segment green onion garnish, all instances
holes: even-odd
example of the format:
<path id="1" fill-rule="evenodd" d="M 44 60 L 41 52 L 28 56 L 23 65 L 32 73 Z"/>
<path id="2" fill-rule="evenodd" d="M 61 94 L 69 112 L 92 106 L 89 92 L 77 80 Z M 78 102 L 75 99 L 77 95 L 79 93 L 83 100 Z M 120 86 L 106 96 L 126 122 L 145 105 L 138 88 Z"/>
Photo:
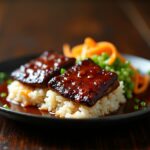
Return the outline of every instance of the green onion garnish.
<path id="1" fill-rule="evenodd" d="M 8 85 L 12 83 L 12 79 L 8 79 L 7 82 Z"/>
<path id="2" fill-rule="evenodd" d="M 126 91 L 126 96 L 128 99 L 132 98 L 132 92 L 130 91 Z"/>
<path id="3" fill-rule="evenodd" d="M 98 65 L 102 68 L 107 70 L 108 71 L 116 72 L 118 75 L 118 79 L 121 81 L 123 81 L 124 85 L 125 96 L 129 99 L 132 98 L 133 95 L 132 95 L 134 87 L 134 83 L 132 82 L 132 78 L 134 74 L 134 72 L 130 66 L 131 63 L 129 61 L 123 62 L 122 62 L 118 57 L 112 65 L 110 65 L 108 64 L 109 56 L 107 53 L 103 53 L 100 55 L 95 55 L 90 58 Z"/>
<path id="4" fill-rule="evenodd" d="M 139 103 L 141 101 L 137 98 L 134 99 L 135 103 Z"/>
<path id="5" fill-rule="evenodd" d="M 7 109 L 10 109 L 8 105 L 6 104 L 5 105 L 4 103 L 3 108 Z"/>
<path id="6" fill-rule="evenodd" d="M 139 110 L 139 106 L 138 105 L 134 105 L 134 110 Z"/>
<path id="7" fill-rule="evenodd" d="M 66 72 L 66 69 L 62 68 L 61 67 L 60 73 L 63 74 Z"/>
<path id="8" fill-rule="evenodd" d="M 1 83 L 8 78 L 8 75 L 6 73 L 2 72 L 0 72 L 0 83 Z"/>
<path id="9" fill-rule="evenodd" d="M 0 97 L 4 98 L 8 95 L 4 92 L 2 92 L 1 94 L 0 92 Z"/>
<path id="10" fill-rule="evenodd" d="M 146 105 L 146 102 L 143 101 L 139 104 L 143 107 L 147 106 Z"/>

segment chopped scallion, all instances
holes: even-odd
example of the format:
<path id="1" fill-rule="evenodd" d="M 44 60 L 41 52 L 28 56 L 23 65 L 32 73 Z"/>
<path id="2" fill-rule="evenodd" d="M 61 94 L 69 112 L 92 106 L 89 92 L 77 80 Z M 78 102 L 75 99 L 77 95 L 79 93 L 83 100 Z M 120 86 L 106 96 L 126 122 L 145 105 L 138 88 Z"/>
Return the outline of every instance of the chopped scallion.
<path id="1" fill-rule="evenodd" d="M 8 85 L 12 83 L 12 79 L 8 79 L 7 82 Z"/>
<path id="2" fill-rule="evenodd" d="M 2 92 L 1 94 L 0 92 L 0 97 L 4 98 L 5 97 L 8 95 L 4 92 Z"/>
<path id="3" fill-rule="evenodd" d="M 134 105 L 134 110 L 139 110 L 139 106 L 138 105 Z"/>
<path id="4" fill-rule="evenodd" d="M 147 106 L 146 105 L 146 102 L 143 101 L 139 104 L 143 107 Z"/>
<path id="5" fill-rule="evenodd" d="M 10 109 L 8 105 L 6 104 L 5 105 L 4 103 L 3 108 L 7 109 Z"/>
<path id="6" fill-rule="evenodd" d="M 90 58 L 98 65 L 104 69 L 106 69 L 108 71 L 116 72 L 118 75 L 118 79 L 124 83 L 124 88 L 125 94 L 128 99 L 132 98 L 132 95 L 134 87 L 134 83 L 132 82 L 132 78 L 134 74 L 134 72 L 130 66 L 130 62 L 129 61 L 123 62 L 122 62 L 118 57 L 112 65 L 108 65 L 109 55 L 105 53 L 100 54 L 102 55 L 95 55 Z"/>
<path id="7" fill-rule="evenodd" d="M 2 72 L 0 72 L 0 83 L 1 83 L 8 78 L 8 75 L 6 73 Z"/>
<path id="8" fill-rule="evenodd" d="M 63 74 L 66 72 L 66 69 L 62 68 L 61 67 L 60 73 Z"/>
<path id="9" fill-rule="evenodd" d="M 141 101 L 137 98 L 134 99 L 135 103 L 139 103 Z"/>

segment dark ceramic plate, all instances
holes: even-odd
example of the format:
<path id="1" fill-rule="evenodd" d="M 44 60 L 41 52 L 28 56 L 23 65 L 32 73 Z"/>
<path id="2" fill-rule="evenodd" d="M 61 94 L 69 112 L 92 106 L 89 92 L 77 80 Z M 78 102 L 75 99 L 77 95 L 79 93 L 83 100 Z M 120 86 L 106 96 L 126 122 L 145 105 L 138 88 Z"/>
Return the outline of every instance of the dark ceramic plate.
<path id="1" fill-rule="evenodd" d="M 91 127 L 92 126 L 97 127 L 100 125 L 115 125 L 119 123 L 128 123 L 148 116 L 149 114 L 150 116 L 150 108 L 148 108 L 144 110 L 140 110 L 135 112 L 123 114 L 119 114 L 115 115 L 102 117 L 98 118 L 88 119 L 61 119 L 49 116 L 50 115 L 44 115 L 27 112 L 20 111 L 16 111 L 13 109 L 6 109 L 2 107 L 3 105 L 4 104 L 0 103 L 0 115 L 2 115 L 6 117 L 14 120 L 42 126 L 55 126 L 60 127 L 58 126 L 71 127 L 82 127 L 87 126 Z M 23 64 L 34 57 L 36 56 L 26 56 L 28 57 L 23 57 L 3 62 L 0 63 L 0 71 L 7 72 L 9 73 L 22 64 Z M 124 55 L 127 59 L 131 61 L 133 65 L 139 69 L 144 73 L 146 73 L 149 69 L 150 71 L 150 61 L 139 57 L 128 55 Z"/>

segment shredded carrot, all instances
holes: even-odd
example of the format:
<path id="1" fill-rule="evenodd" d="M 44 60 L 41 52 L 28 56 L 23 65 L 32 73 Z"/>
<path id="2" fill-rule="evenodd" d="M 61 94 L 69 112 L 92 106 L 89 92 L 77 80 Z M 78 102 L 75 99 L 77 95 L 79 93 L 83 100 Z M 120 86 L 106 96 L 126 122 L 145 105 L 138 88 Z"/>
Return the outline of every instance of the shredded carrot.
<path id="1" fill-rule="evenodd" d="M 117 52 L 117 57 L 123 62 L 127 61 L 126 60 L 121 54 Z"/>
<path id="2" fill-rule="evenodd" d="M 97 42 L 93 39 L 89 37 L 84 40 L 84 43 L 76 46 L 71 49 L 69 45 L 64 45 L 63 49 L 64 53 L 65 56 L 69 57 L 73 57 L 77 58 L 79 57 L 83 58 L 87 57 L 89 58 L 93 56 L 94 55 L 100 55 L 105 52 L 106 53 L 110 56 L 108 61 L 108 65 L 113 65 L 114 61 L 115 63 L 116 58 L 118 58 L 123 62 L 127 61 L 126 60 L 117 50 L 117 48 L 112 43 L 104 41 L 100 42 Z M 133 80 L 134 84 L 134 93 L 137 94 L 143 93 L 147 88 L 149 84 L 150 78 L 149 80 L 149 76 L 139 74 L 137 70 L 131 65 L 130 67 L 131 67 L 134 72 L 134 76 L 132 80 Z"/>
<path id="3" fill-rule="evenodd" d="M 110 55 L 111 55 L 111 50 L 108 46 L 107 48 L 106 45 L 102 42 L 100 43 L 98 44 L 100 45 L 95 46 L 97 47 L 92 48 L 91 47 L 87 53 L 89 57 L 93 56 L 94 55 L 100 55 L 105 52 Z"/>
<path id="4" fill-rule="evenodd" d="M 64 44 L 63 47 L 63 51 L 64 55 L 68 57 L 72 57 L 72 53 L 69 45 L 68 44 Z"/>
<path id="5" fill-rule="evenodd" d="M 76 58 L 81 55 L 83 47 L 83 45 L 78 45 L 73 48 L 72 49 L 72 53 L 73 57 L 77 57 Z"/>
<path id="6" fill-rule="evenodd" d="M 148 87 L 149 83 L 150 80 L 148 75 L 143 75 L 143 76 L 136 72 L 134 83 L 134 93 L 136 94 L 140 94 L 144 92 Z"/>
<path id="7" fill-rule="evenodd" d="M 111 52 L 111 53 L 108 63 L 110 65 L 112 65 L 115 61 L 117 57 L 117 49 L 116 48 L 112 43 L 108 42 L 100 42 L 99 45 L 100 45 L 104 48 L 102 49 L 106 49 L 106 51 L 107 51 L 108 48 L 108 55 L 110 50 Z M 107 52 L 106 52 L 106 53 L 107 53 Z"/>
<path id="8" fill-rule="evenodd" d="M 96 42 L 92 39 L 93 38 L 87 37 L 84 42 L 84 44 L 90 47 L 92 47 L 96 46 Z"/>

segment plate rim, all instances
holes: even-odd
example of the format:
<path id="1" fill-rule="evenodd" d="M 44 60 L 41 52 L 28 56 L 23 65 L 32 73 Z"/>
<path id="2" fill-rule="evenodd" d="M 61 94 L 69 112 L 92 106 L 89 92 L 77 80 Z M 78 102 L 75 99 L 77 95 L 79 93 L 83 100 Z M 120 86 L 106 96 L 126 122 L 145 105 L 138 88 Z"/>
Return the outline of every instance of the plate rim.
<path id="1" fill-rule="evenodd" d="M 142 116 L 146 114 L 150 113 L 150 107 L 145 109 L 146 110 L 140 110 L 133 112 L 129 113 L 121 114 L 106 116 L 102 116 L 98 118 L 94 117 L 96 118 L 61 118 L 49 116 L 44 116 L 36 114 L 27 113 L 23 112 L 15 111 L 9 109 L 3 108 L 1 105 L 0 107 L 0 114 L 5 115 L 5 116 L 9 114 L 16 115 L 20 116 L 21 117 L 38 119 L 54 121 L 77 121 L 90 122 L 88 121 L 95 122 L 102 122 L 123 120 L 127 119 L 131 119 L 137 117 Z M 0 62 L 0 67 L 3 64 L 8 63 L 15 60 L 15 61 L 23 59 L 33 58 L 38 56 L 40 54 L 38 53 L 36 54 L 28 55 L 14 58 L 6 60 Z M 140 59 L 141 61 L 145 61 L 149 63 L 150 63 L 150 60 L 134 55 L 126 54 L 122 54 L 126 57 L 134 58 L 136 59 Z M 11 118 L 11 117 L 12 116 L 8 117 Z M 3 113 L 5 114 L 2 114 Z"/>

